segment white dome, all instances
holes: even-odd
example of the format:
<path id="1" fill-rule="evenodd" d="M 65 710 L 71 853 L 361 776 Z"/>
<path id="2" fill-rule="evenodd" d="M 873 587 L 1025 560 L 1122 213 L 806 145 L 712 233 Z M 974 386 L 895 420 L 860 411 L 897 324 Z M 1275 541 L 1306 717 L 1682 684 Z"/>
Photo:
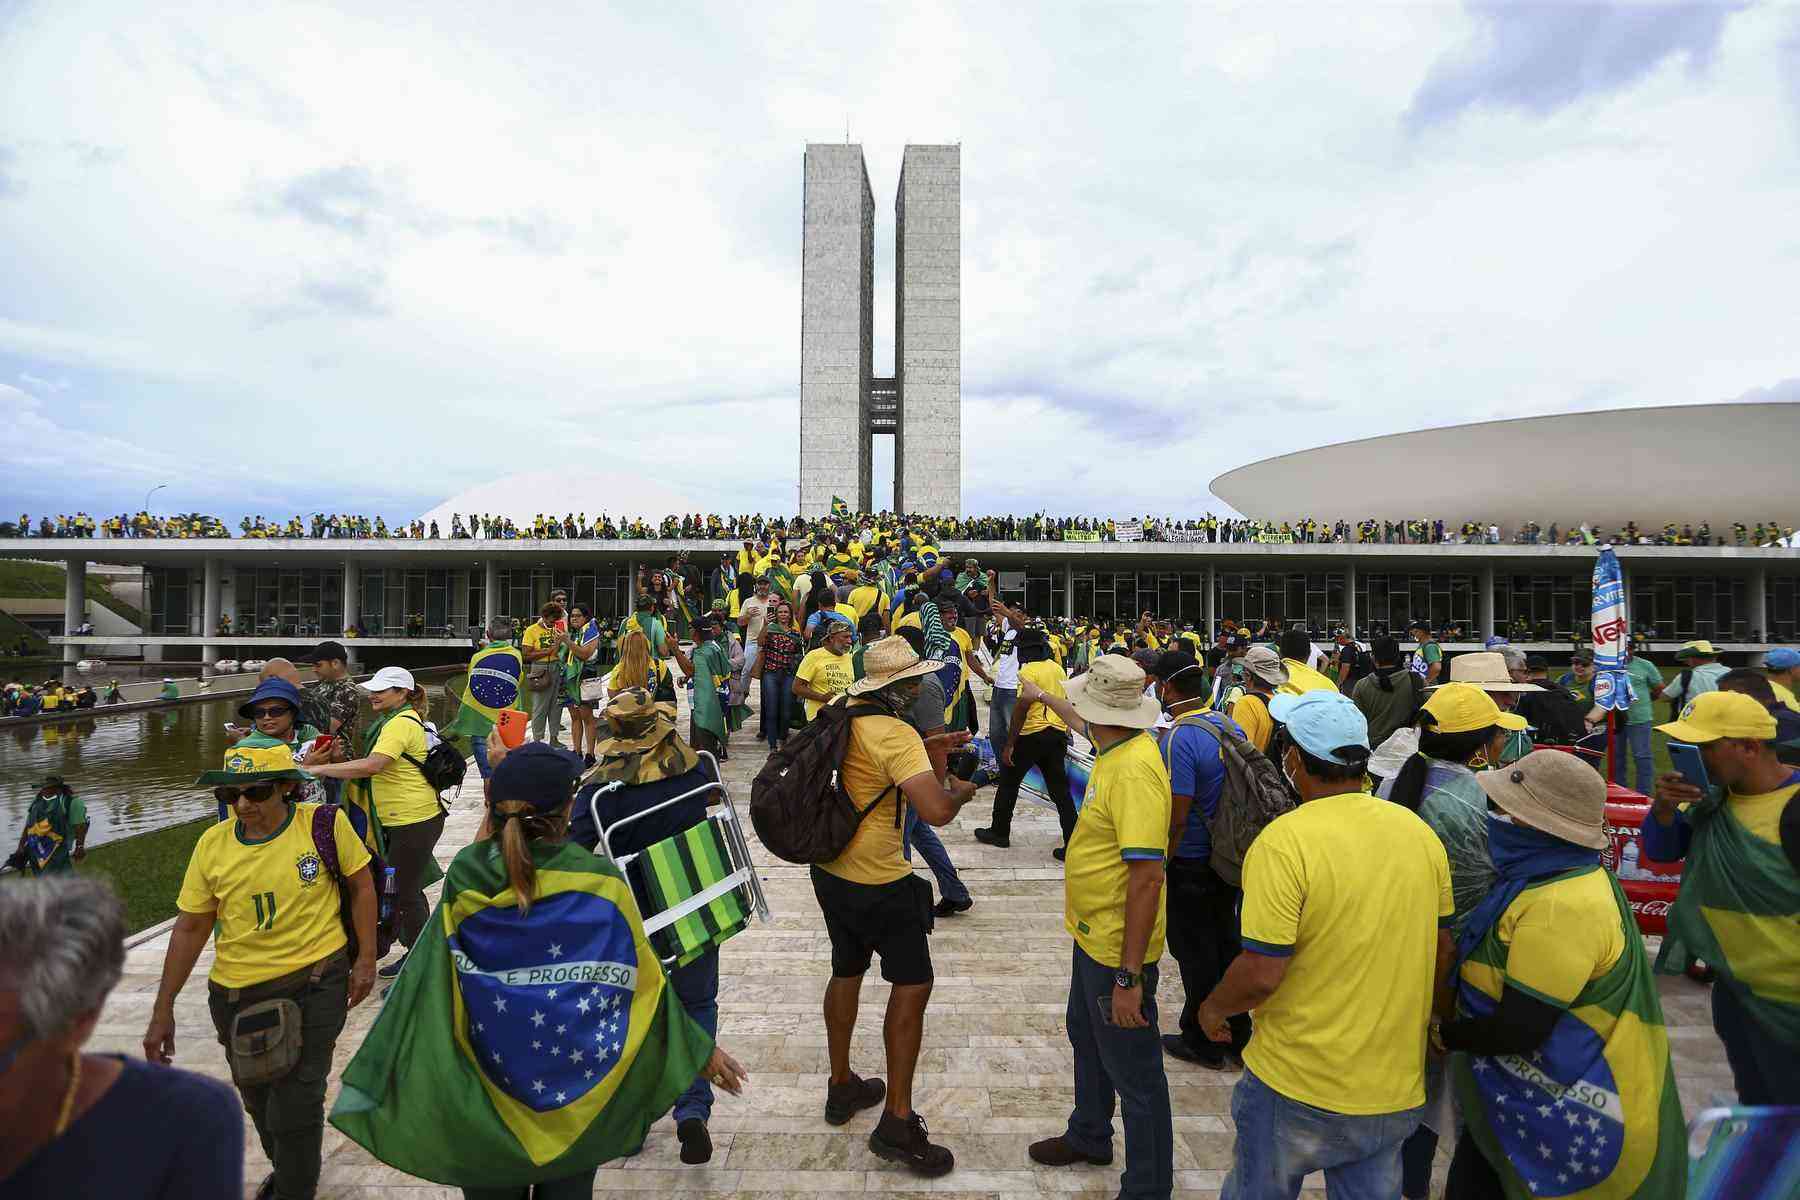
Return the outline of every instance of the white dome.
<path id="1" fill-rule="evenodd" d="M 706 502 L 678 491 L 661 482 L 618 471 L 596 471 L 583 465 L 528 471 L 480 484 L 442 502 L 419 519 L 427 523 L 436 520 L 444 537 L 450 533 L 452 514 L 507 516 L 520 526 L 528 526 L 537 515 L 561 517 L 568 513 L 585 514 L 592 521 L 603 514 L 617 521 L 640 517 L 655 523 L 670 514 L 718 511 Z"/>

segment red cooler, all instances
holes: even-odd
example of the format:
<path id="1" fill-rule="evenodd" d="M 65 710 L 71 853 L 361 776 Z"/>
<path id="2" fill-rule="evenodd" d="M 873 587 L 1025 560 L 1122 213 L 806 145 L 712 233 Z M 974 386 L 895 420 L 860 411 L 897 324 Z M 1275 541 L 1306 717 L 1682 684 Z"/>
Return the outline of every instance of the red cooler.
<path id="1" fill-rule="evenodd" d="M 1682 867 L 1681 863 L 1661 863 L 1642 857 L 1640 849 L 1641 826 L 1649 818 L 1650 806 L 1644 795 L 1609 782 L 1605 821 L 1608 844 L 1601 852 L 1601 863 L 1616 875 L 1630 904 L 1642 934 L 1662 936 L 1665 932 L 1668 912 L 1678 893 Z"/>

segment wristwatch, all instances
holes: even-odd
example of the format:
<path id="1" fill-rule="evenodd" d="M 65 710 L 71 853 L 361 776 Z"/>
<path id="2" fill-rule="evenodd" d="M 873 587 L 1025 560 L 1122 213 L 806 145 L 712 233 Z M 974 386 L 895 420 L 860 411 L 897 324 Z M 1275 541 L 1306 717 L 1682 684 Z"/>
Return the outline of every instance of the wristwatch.
<path id="1" fill-rule="evenodd" d="M 1125 990 L 1130 990 L 1138 986 L 1141 981 L 1141 973 L 1121 968 L 1115 973 L 1115 983 L 1118 988 Z"/>

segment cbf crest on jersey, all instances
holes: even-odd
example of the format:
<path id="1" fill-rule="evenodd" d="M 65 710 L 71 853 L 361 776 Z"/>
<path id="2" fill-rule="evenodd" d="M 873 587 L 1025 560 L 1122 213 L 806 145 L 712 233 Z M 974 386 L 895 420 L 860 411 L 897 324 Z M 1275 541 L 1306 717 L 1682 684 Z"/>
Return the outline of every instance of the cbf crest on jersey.
<path id="1" fill-rule="evenodd" d="M 633 1149 L 693 1079 L 711 1052 L 712 1040 L 684 1013 L 647 941 L 631 890 L 613 865 L 570 843 L 536 843 L 537 900 L 521 914 L 494 842 L 480 842 L 459 854 L 446 877 L 442 901 L 362 1047 L 347 1068 L 330 1121 L 382 1161 L 421 1178 L 460 1187 L 509 1187 L 584 1171 Z"/>

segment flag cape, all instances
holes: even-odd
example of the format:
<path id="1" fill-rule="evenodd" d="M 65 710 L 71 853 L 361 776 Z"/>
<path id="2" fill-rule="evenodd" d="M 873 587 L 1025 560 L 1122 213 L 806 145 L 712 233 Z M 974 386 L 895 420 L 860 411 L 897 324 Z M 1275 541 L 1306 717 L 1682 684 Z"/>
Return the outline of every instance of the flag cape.
<path id="1" fill-rule="evenodd" d="M 1786 1043 L 1800 1042 L 1800 975 L 1793 967 L 1800 958 L 1800 885 L 1780 846 L 1753 835 L 1720 799 L 1713 797 L 1686 810 L 1694 833 L 1658 965 L 1699 958 L 1718 971 L 1717 986 L 1730 987 L 1768 1033 Z M 1800 782 L 1798 771 L 1783 786 Z"/>
<path id="2" fill-rule="evenodd" d="M 67 869 L 69 865 L 71 823 L 68 796 L 60 791 L 50 797 L 38 797 L 33 800 L 27 815 L 24 843 L 27 873 L 38 874 Z"/>
<path id="3" fill-rule="evenodd" d="M 1633 686 L 1625 666 L 1628 624 L 1622 575 L 1616 556 L 1610 544 L 1600 548 L 1593 572 L 1591 632 L 1594 661 L 1593 698 L 1598 707 L 1614 710 L 1628 709 L 1633 699 Z"/>
<path id="4" fill-rule="evenodd" d="M 1685 1130 L 1654 976 L 1628 904 L 1616 880 L 1609 873 L 1626 947 L 1613 967 L 1585 987 L 1556 1022 L 1546 1043 L 1528 1057 L 1455 1054 L 1451 1064 L 1454 1086 L 1470 1130 L 1509 1198 L 1570 1197 L 1586 1200 L 1683 1196 L 1687 1169 Z M 1463 1012 L 1483 1017 L 1494 1012 L 1504 985 L 1508 947 L 1499 940 L 1496 921 L 1463 963 L 1457 982 L 1459 1005 Z M 1527 885 L 1527 890 L 1570 878 L 1567 873 Z"/>
<path id="5" fill-rule="evenodd" d="M 488 647 L 477 653 L 470 662 L 464 692 L 464 704 L 492 723 L 503 709 L 516 707 L 524 667 L 521 651 L 513 644 L 501 644 Z"/>
<path id="6" fill-rule="evenodd" d="M 358 1052 L 344 1070 L 342 1089 L 330 1122 L 383 1162 L 415 1176 L 451 1186 L 503 1188 L 579 1174 L 633 1150 L 696 1076 L 712 1051 L 712 1040 L 686 1015 L 646 939 L 632 890 L 612 864 L 570 843 L 534 843 L 539 896 L 528 913 L 519 914 L 495 841 L 469 845 L 453 861 L 437 910 Z"/>

